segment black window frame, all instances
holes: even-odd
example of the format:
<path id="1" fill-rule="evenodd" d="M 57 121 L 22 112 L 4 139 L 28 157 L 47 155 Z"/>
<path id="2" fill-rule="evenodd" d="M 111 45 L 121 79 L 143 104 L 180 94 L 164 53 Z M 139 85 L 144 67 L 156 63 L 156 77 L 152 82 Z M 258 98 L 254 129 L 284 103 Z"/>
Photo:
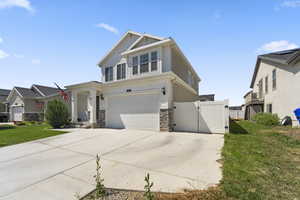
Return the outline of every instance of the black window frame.
<path id="1" fill-rule="evenodd" d="M 140 55 L 140 74 L 149 72 L 149 54 L 147 53 Z"/>
<path id="2" fill-rule="evenodd" d="M 133 58 L 132 56 L 132 73 L 133 75 L 137 75 L 138 73 L 138 67 L 139 63 L 138 60 L 138 56 L 134 56 Z"/>
<path id="3" fill-rule="evenodd" d="M 158 55 L 157 51 L 154 51 L 150 53 L 151 61 L 151 73 L 153 71 L 157 71 L 158 69 Z"/>
<path id="4" fill-rule="evenodd" d="M 126 78 L 126 63 L 120 63 L 122 64 L 118 64 L 117 67 L 117 80 L 121 80 Z"/>
<path id="5" fill-rule="evenodd" d="M 105 82 L 108 82 L 113 81 L 113 67 L 112 66 L 110 67 L 106 67 L 105 70 Z"/>

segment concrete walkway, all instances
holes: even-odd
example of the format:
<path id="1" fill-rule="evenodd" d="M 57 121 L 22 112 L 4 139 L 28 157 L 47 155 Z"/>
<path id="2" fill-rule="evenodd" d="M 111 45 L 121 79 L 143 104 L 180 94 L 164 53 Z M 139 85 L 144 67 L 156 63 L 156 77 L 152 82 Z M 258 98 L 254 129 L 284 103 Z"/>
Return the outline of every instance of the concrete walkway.
<path id="1" fill-rule="evenodd" d="M 72 129 L 70 133 L 49 138 L 42 139 L 31 142 L 0 148 L 0 199 L 19 200 L 31 200 L 35 199 L 52 200 L 62 200 L 75 199 L 76 192 L 83 195 L 89 192 L 95 188 L 93 175 L 95 174 L 95 155 L 100 153 L 103 170 L 104 183 L 106 187 L 139 190 L 143 190 L 145 174 L 149 172 L 151 179 L 154 183 L 154 190 L 159 191 L 171 192 L 178 191 L 183 188 L 204 188 L 218 183 L 222 176 L 220 166 L 217 160 L 221 158 L 220 151 L 223 145 L 223 135 L 213 134 L 165 133 L 142 131 L 103 129 Z"/>

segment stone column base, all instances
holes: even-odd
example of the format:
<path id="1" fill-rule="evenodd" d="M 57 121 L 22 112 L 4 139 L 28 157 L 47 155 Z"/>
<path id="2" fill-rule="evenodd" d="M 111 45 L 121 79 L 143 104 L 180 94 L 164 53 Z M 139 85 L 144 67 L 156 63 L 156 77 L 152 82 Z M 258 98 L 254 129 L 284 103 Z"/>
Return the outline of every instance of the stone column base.
<path id="1" fill-rule="evenodd" d="M 173 124 L 173 109 L 160 109 L 160 131 L 169 132 L 170 132 L 174 131 Z"/>

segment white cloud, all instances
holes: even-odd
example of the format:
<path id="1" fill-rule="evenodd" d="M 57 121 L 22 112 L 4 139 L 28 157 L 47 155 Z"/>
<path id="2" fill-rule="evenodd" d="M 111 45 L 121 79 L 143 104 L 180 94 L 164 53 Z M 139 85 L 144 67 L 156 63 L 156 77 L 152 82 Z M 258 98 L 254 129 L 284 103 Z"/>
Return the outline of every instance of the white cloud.
<path id="1" fill-rule="evenodd" d="M 0 0 L 0 8 L 4 8 L 19 7 L 23 8 L 27 10 L 32 13 L 35 11 L 31 4 L 32 3 L 28 0 Z"/>
<path id="2" fill-rule="evenodd" d="M 9 56 L 9 54 L 0 49 L 0 59 L 3 59 Z"/>
<path id="3" fill-rule="evenodd" d="M 298 48 L 298 45 L 290 42 L 286 40 L 281 40 L 279 41 L 273 41 L 265 44 L 260 47 L 257 51 L 258 52 L 272 52 L 285 50 L 290 49 Z"/>
<path id="4" fill-rule="evenodd" d="M 31 63 L 32 61 L 32 64 L 39 65 L 41 63 L 40 59 L 32 59 Z"/>
<path id="5" fill-rule="evenodd" d="M 14 54 L 14 57 L 19 58 L 24 58 L 25 56 L 21 54 Z"/>
<path id="6" fill-rule="evenodd" d="M 0 43 L 3 43 L 3 38 L 0 37 Z"/>
<path id="7" fill-rule="evenodd" d="M 102 28 L 115 34 L 119 34 L 119 33 L 118 29 L 110 25 L 103 23 L 99 23 L 101 24 L 97 24 L 96 26 Z"/>
<path id="8" fill-rule="evenodd" d="M 282 1 L 281 7 L 293 8 L 300 7 L 300 0 L 287 0 L 283 2 Z"/>

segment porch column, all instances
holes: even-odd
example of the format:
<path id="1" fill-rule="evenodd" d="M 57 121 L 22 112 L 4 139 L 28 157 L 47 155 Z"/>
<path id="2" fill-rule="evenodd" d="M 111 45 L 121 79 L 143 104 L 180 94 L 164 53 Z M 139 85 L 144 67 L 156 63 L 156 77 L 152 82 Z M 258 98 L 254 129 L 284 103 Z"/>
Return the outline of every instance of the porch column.
<path id="1" fill-rule="evenodd" d="M 95 126 L 97 122 L 96 117 L 96 95 L 97 91 L 95 90 L 89 90 L 88 105 L 88 109 L 90 113 L 90 119 L 89 121 L 92 126 Z"/>
<path id="2" fill-rule="evenodd" d="M 72 102 L 71 104 L 72 116 L 72 122 L 75 123 L 76 123 L 78 118 L 77 103 L 77 93 L 76 91 L 72 91 L 72 100 L 71 98 Z"/>

